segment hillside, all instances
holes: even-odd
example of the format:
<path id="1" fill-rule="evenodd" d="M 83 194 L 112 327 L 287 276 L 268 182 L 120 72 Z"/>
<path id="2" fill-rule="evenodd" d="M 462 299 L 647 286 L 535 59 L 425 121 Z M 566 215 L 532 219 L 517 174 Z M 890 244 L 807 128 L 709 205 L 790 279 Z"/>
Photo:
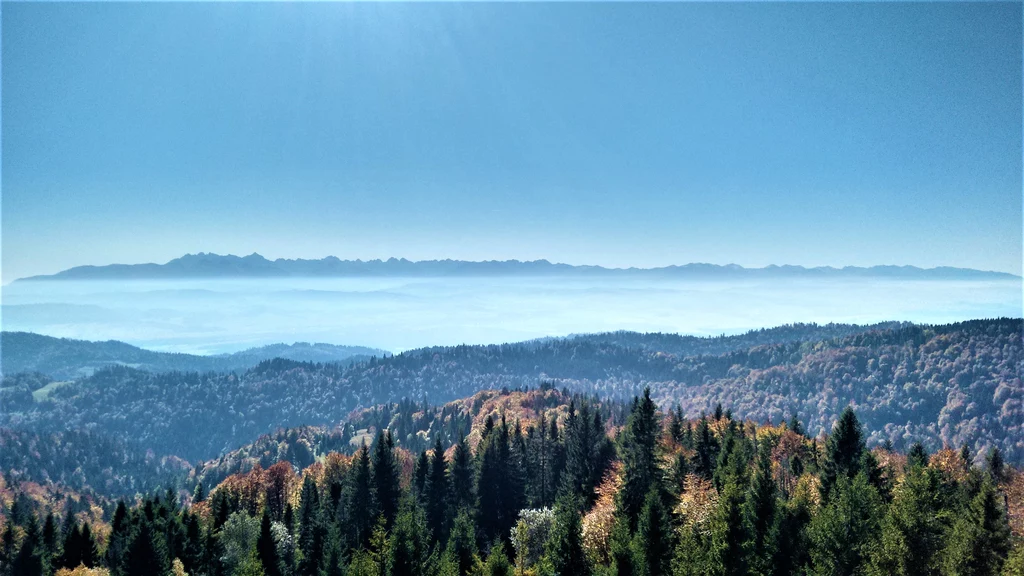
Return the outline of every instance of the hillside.
<path id="1" fill-rule="evenodd" d="M 449 260 L 415 261 L 392 258 L 385 260 L 341 260 L 332 256 L 318 260 L 296 259 L 269 260 L 256 253 L 244 257 L 206 253 L 185 255 L 163 264 L 114 264 L 102 266 L 79 266 L 50 275 L 28 277 L 17 281 L 181 279 L 245 277 L 382 277 L 523 276 L 563 276 L 718 279 L 751 278 L 883 278 L 929 280 L 969 279 L 973 280 L 996 279 L 1019 280 L 1018 276 L 1006 273 L 947 267 L 925 269 L 912 266 L 833 267 L 769 266 L 762 268 L 746 268 L 734 264 L 722 265 L 695 263 L 654 268 L 609 268 L 588 265 L 578 266 L 550 262 L 546 260 L 526 261 L 471 261 Z"/>
<path id="2" fill-rule="evenodd" d="M 0 333 L 0 373 L 9 375 L 21 372 L 39 372 L 61 381 L 90 375 L 97 370 L 112 365 L 123 365 L 154 372 L 184 371 L 193 372 L 217 371 L 222 372 L 246 370 L 267 359 L 282 358 L 311 362 L 337 362 L 359 360 L 374 355 L 383 355 L 383 351 L 367 347 L 303 343 L 270 345 L 228 354 L 210 356 L 157 352 L 143 349 L 118 341 L 95 342 L 51 337 L 32 333 L 7 331 Z"/>
<path id="3" fill-rule="evenodd" d="M 737 419 L 729 408 L 695 418 L 659 411 L 647 393 L 626 402 L 587 398 L 545 386 L 533 390 L 483 391 L 441 406 L 405 402 L 360 411 L 340 430 L 303 428 L 280 431 L 195 468 L 187 483 L 171 490 L 153 490 L 115 506 L 86 487 L 78 491 L 56 484 L 0 478 L 0 533 L 9 545 L 2 552 L 16 574 L 29 573 L 34 557 L 56 569 L 78 565 L 123 569 L 126 574 L 176 573 L 313 575 L 330 573 L 443 576 L 530 574 L 646 574 L 748 574 L 753 565 L 775 575 L 828 574 L 841 561 L 847 574 L 891 574 L 910 561 L 928 573 L 963 573 L 934 567 L 984 566 L 971 574 L 1015 576 L 1024 557 L 1024 475 L 992 452 L 977 466 L 960 450 L 929 451 L 916 443 L 904 451 L 865 447 L 864 438 L 871 434 L 852 409 L 830 417 L 838 423 L 823 438 L 808 437 L 798 419 L 775 425 Z M 408 444 L 421 436 L 437 438 L 418 449 Z M 61 512 L 75 517 L 62 523 Z"/>
<path id="4" fill-rule="evenodd" d="M 876 330 L 832 339 L 759 345 L 719 354 L 681 356 L 581 337 L 517 344 L 423 349 L 351 365 L 301 363 L 287 360 L 266 361 L 241 374 L 151 373 L 125 367 L 103 369 L 91 377 L 53 389 L 45 400 L 0 415 L 2 425 L 40 431 L 91 428 L 119 438 L 129 438 L 160 454 L 173 454 L 193 461 L 214 457 L 279 428 L 312 425 L 336 425 L 357 409 L 408 398 L 442 403 L 486 389 L 537 387 L 543 382 L 612 400 L 628 398 L 647 385 L 661 406 L 679 406 L 691 418 L 721 402 L 732 406 L 738 418 L 776 422 L 796 414 L 814 436 L 827 430 L 842 406 L 855 405 L 871 432 L 868 442 L 874 446 L 889 441 L 899 448 L 920 440 L 930 449 L 968 444 L 976 461 L 990 448 L 998 445 L 1010 462 L 1024 459 L 1024 438 L 1021 379 L 1022 353 L 1021 320 L 1002 318 L 941 326 L 911 326 Z"/>

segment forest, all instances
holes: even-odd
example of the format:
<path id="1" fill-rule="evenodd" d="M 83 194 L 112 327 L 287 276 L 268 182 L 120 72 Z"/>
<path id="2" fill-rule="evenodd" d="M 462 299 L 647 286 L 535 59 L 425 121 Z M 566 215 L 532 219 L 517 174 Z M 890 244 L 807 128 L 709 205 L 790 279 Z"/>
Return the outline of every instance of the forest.
<path id="1" fill-rule="evenodd" d="M 796 413 L 812 436 L 828 431 L 844 406 L 853 405 L 866 428 L 870 448 L 890 443 L 904 451 L 917 441 L 933 452 L 945 446 L 968 446 L 968 458 L 978 466 L 991 448 L 998 447 L 1008 462 L 1024 462 L 1024 390 L 1020 377 L 1024 356 L 1021 319 L 992 319 L 937 326 L 891 324 L 869 327 L 798 325 L 722 338 L 703 339 L 663 334 L 612 333 L 500 345 L 425 348 L 359 362 L 321 364 L 280 359 L 266 360 L 243 372 L 153 372 L 117 365 L 72 382 L 55 382 L 41 374 L 8 374 L 0 387 L 0 427 L 41 435 L 83 429 L 159 457 L 174 456 L 193 463 L 218 457 L 278 429 L 305 426 L 335 427 L 359 410 L 405 399 L 427 399 L 438 404 L 490 389 L 536 387 L 543 383 L 608 399 L 629 399 L 647 386 L 660 408 L 678 405 L 690 419 L 720 403 L 731 407 L 738 418 L 773 423 Z"/>
<path id="2" fill-rule="evenodd" d="M 236 469 L 225 456 L 192 469 L 189 480 L 115 499 L 45 486 L 6 472 L 0 483 L 0 575 L 262 575 L 266 576 L 387 575 L 836 575 L 1024 575 L 1024 477 L 994 446 L 977 463 L 966 446 L 931 451 L 917 441 L 902 451 L 888 443 L 868 449 L 869 432 L 851 406 L 840 410 L 827 434 L 811 435 L 795 413 L 775 423 L 743 419 L 721 405 L 689 418 L 679 406 L 660 410 L 648 389 L 629 400 L 585 395 L 547 385 L 531 389 L 487 390 L 439 407 L 410 400 L 363 410 L 336 430 L 306 428 L 280 431 L 234 453 Z"/>

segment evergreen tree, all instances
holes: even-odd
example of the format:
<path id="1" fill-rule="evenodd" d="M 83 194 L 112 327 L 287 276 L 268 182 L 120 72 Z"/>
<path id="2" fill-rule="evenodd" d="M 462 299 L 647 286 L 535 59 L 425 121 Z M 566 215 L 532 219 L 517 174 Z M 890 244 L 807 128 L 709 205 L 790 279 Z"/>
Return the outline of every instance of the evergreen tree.
<path id="1" fill-rule="evenodd" d="M 201 570 L 203 559 L 203 540 L 201 528 L 198 517 L 194 514 L 188 513 L 185 519 L 186 540 L 185 551 L 181 558 L 185 570 L 190 574 L 198 574 Z"/>
<path id="2" fill-rule="evenodd" d="M 474 488 L 474 475 L 470 450 L 464 434 L 460 434 L 459 440 L 455 448 L 449 467 L 448 475 L 451 488 L 451 502 L 453 515 L 464 509 L 472 509 L 475 503 Z"/>
<path id="3" fill-rule="evenodd" d="M 617 512 L 609 539 L 609 551 L 611 568 L 617 576 L 633 576 L 637 573 L 634 567 L 634 554 L 633 543 L 630 533 L 629 520 Z"/>
<path id="4" fill-rule="evenodd" d="M 880 538 L 871 556 L 869 572 L 881 576 L 885 575 L 904 576 L 936 574 L 938 566 L 938 557 L 942 536 L 942 527 L 939 522 L 940 502 L 934 475 L 921 464 L 922 460 L 918 454 L 903 481 L 899 486 L 881 524 Z"/>
<path id="5" fill-rule="evenodd" d="M 877 530 L 882 506 L 882 501 L 876 490 L 870 485 L 864 474 L 857 474 L 852 480 L 844 474 L 837 474 L 837 480 L 828 503 L 814 516 L 808 529 L 811 545 L 810 551 L 812 566 L 810 574 L 817 576 L 851 576 L 862 571 Z"/>
<path id="6" fill-rule="evenodd" d="M 671 537 L 671 531 L 667 514 L 663 507 L 662 496 L 656 489 L 652 489 L 647 495 L 637 523 L 637 528 L 632 547 L 634 573 L 646 576 L 663 576 L 669 573 L 672 546 Z"/>
<path id="7" fill-rule="evenodd" d="M 546 544 L 546 559 L 555 574 L 576 575 L 585 576 L 591 572 L 583 546 L 582 537 L 582 525 L 579 511 L 581 507 L 578 494 L 562 496 L 555 508 L 555 517 L 550 536 Z"/>
<path id="8" fill-rule="evenodd" d="M 299 559 L 296 573 L 300 576 L 319 576 L 324 553 L 324 539 L 326 530 L 321 519 L 319 492 L 315 483 L 310 475 L 305 475 L 300 493 L 299 514 L 298 543 Z"/>
<path id="9" fill-rule="evenodd" d="M 168 569 L 167 554 L 162 542 L 158 541 L 155 537 L 149 520 L 143 516 L 138 521 L 132 532 L 131 538 L 126 549 L 122 563 L 122 575 L 127 576 L 150 576 L 154 574 L 164 574 Z"/>
<path id="10" fill-rule="evenodd" d="M 797 495 L 789 500 L 780 508 L 777 547 L 773 564 L 773 575 L 778 576 L 797 575 L 809 562 L 809 545 L 807 531 L 811 518 L 812 504 L 805 493 Z"/>
<path id="11" fill-rule="evenodd" d="M 804 435 L 804 430 L 800 421 L 798 418 L 796 413 L 793 413 L 786 427 L 791 431 L 799 435 Z"/>
<path id="12" fill-rule="evenodd" d="M 657 440 L 660 430 L 657 418 L 656 407 L 650 397 L 650 388 L 645 388 L 642 400 L 634 397 L 633 406 L 625 427 L 621 434 L 619 449 L 623 467 L 623 484 L 616 496 L 617 507 L 628 520 L 632 529 L 642 508 L 648 492 L 654 489 L 660 494 L 663 489 L 657 465 Z"/>
<path id="13" fill-rule="evenodd" d="M 861 426 L 852 408 L 848 406 L 841 414 L 834 427 L 827 441 L 824 468 L 821 478 L 821 492 L 823 500 L 828 500 L 832 489 L 835 485 L 839 477 L 844 476 L 851 479 L 861 471 L 861 458 L 865 447 Z"/>
<path id="14" fill-rule="evenodd" d="M 193 503 L 200 503 L 204 501 L 206 496 L 204 486 L 202 482 L 203 481 L 199 481 L 196 486 L 194 490 L 192 499 Z"/>
<path id="15" fill-rule="evenodd" d="M 413 480 L 412 484 L 414 495 L 422 501 L 425 501 L 426 497 L 425 493 L 427 477 L 429 469 L 429 457 L 424 449 L 420 453 L 414 465 L 413 476 Z"/>
<path id="16" fill-rule="evenodd" d="M 944 576 L 995 576 L 999 574 L 1010 547 L 1010 534 L 1005 511 L 1000 497 L 990 480 L 986 478 L 982 482 L 977 493 L 965 511 L 956 520 L 946 541 L 946 545 L 942 555 L 941 571 Z"/>
<path id="17" fill-rule="evenodd" d="M 12 563 L 12 573 L 17 576 L 43 576 L 44 572 L 43 545 L 42 536 L 38 522 L 34 514 L 28 513 L 28 518 L 25 528 L 25 534 L 17 554 Z"/>
<path id="18" fill-rule="evenodd" d="M 907 463 L 908 467 L 928 467 L 929 456 L 923 445 L 919 442 L 915 442 L 911 447 L 907 455 Z"/>
<path id="19" fill-rule="evenodd" d="M 80 526 L 78 538 L 78 546 L 80 553 L 79 562 L 89 568 L 96 567 L 99 563 L 99 554 L 96 543 L 89 524 L 85 523 Z"/>
<path id="20" fill-rule="evenodd" d="M 769 447 L 763 446 L 758 452 L 756 468 L 743 508 L 744 525 L 748 538 L 746 542 L 745 551 L 750 572 L 754 576 L 772 576 L 778 545 L 777 489 L 773 478 Z"/>
<path id="21" fill-rule="evenodd" d="M 447 552 L 455 561 L 458 567 L 458 574 L 464 576 L 471 573 L 476 563 L 477 553 L 477 540 L 473 521 L 467 508 L 462 508 L 455 518 L 448 542 Z"/>
<path id="22" fill-rule="evenodd" d="M 400 494 L 398 466 L 394 456 L 392 434 L 388 432 L 379 432 L 374 447 L 372 465 L 372 481 L 378 512 L 384 516 L 387 529 L 391 527 L 397 514 Z"/>
<path id="23" fill-rule="evenodd" d="M 111 523 L 111 529 L 104 557 L 104 563 L 111 572 L 112 576 L 118 576 L 121 572 L 124 556 L 128 546 L 130 535 L 130 529 L 127 508 L 123 500 L 118 502 Z"/>
<path id="24" fill-rule="evenodd" d="M 52 512 L 46 515 L 43 526 L 41 538 L 43 547 L 43 551 L 44 557 L 53 559 L 57 558 L 60 546 L 60 541 L 58 538 L 58 528 L 56 519 Z"/>
<path id="25" fill-rule="evenodd" d="M 744 526 L 743 510 L 744 506 L 744 492 L 735 477 L 730 477 L 724 485 L 716 507 L 710 519 L 709 525 L 710 533 L 706 572 L 722 576 L 738 576 L 747 574 L 747 566 L 744 548 L 747 536 Z"/>
<path id="26" fill-rule="evenodd" d="M 694 449 L 695 453 L 693 457 L 692 468 L 695 473 L 708 480 L 712 480 L 715 470 L 715 464 L 717 460 L 718 444 L 711 431 L 710 426 L 706 418 L 701 417 L 694 433 Z"/>
<path id="27" fill-rule="evenodd" d="M 446 537 L 446 526 L 449 488 L 444 451 L 441 443 L 440 436 L 436 436 L 429 463 L 429 469 L 425 484 L 427 515 L 427 524 L 430 531 L 438 541 L 443 541 Z"/>
<path id="28" fill-rule="evenodd" d="M 0 537 L 0 576 L 13 576 L 12 571 L 12 565 L 16 555 L 16 550 L 14 534 L 14 525 L 10 522 L 6 524 Z"/>
<path id="29" fill-rule="evenodd" d="M 996 482 L 1000 482 L 1003 478 L 1004 460 L 998 447 L 993 447 L 990 450 L 986 458 L 987 469 L 992 477 Z"/>
<path id="30" fill-rule="evenodd" d="M 349 488 L 347 492 L 346 515 L 352 541 L 358 547 L 365 545 L 369 541 L 376 516 L 376 511 L 373 503 L 370 472 L 369 450 L 364 444 L 355 455 L 348 477 Z"/>
<path id="31" fill-rule="evenodd" d="M 477 528 L 482 542 L 490 542 L 500 538 L 506 538 L 518 515 L 519 505 L 516 498 L 523 493 L 515 484 L 517 479 L 511 469 L 514 464 L 511 459 L 508 427 L 503 417 L 500 426 L 492 426 L 492 430 L 482 438 L 477 456 L 479 462 L 476 488 L 477 498 Z"/>
<path id="32" fill-rule="evenodd" d="M 512 567 L 507 555 L 504 550 L 505 546 L 503 541 L 499 540 L 493 544 L 484 567 L 484 576 L 512 576 Z"/>
<path id="33" fill-rule="evenodd" d="M 269 512 L 264 507 L 260 525 L 260 532 L 256 544 L 257 555 L 261 563 L 266 576 L 282 576 L 283 572 L 281 562 L 276 543 L 271 530 L 271 522 Z"/>
<path id="34" fill-rule="evenodd" d="M 396 520 L 389 548 L 391 556 L 388 564 L 390 571 L 390 576 L 421 576 L 426 573 L 429 554 L 429 544 L 430 540 L 425 516 L 422 509 L 412 497 L 403 499 L 402 508 Z"/>

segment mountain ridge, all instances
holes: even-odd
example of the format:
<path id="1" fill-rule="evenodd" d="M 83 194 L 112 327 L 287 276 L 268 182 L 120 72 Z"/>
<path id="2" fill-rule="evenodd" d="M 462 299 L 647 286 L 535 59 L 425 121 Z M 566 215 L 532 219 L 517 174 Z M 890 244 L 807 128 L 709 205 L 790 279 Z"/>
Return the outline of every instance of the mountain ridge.
<path id="1" fill-rule="evenodd" d="M 236 352 L 209 356 L 155 351 L 135 346 L 118 340 L 94 341 L 60 338 L 28 332 L 2 331 L 0 335 L 0 373 L 7 375 L 25 372 L 40 372 L 59 379 L 71 379 L 89 376 L 98 369 L 116 365 L 126 365 L 154 372 L 185 371 L 202 372 L 213 371 L 226 372 L 249 369 L 263 361 L 275 358 L 312 362 L 340 362 L 366 359 L 374 355 L 383 355 L 385 351 L 369 347 L 300 342 L 289 344 L 280 343 L 254 347 Z"/>
<path id="2" fill-rule="evenodd" d="M 180 257 L 164 263 L 89 265 L 73 267 L 50 275 L 39 275 L 18 279 L 14 282 L 41 281 L 118 279 L 123 280 L 170 279 L 308 277 L 375 277 L 542 276 L 586 276 L 690 278 L 855 278 L 859 277 L 876 278 L 944 280 L 957 279 L 1021 279 L 1016 275 L 1004 272 L 951 267 L 922 268 L 914 266 L 880 265 L 867 267 L 849 266 L 838 268 L 829 266 L 809 267 L 794 265 L 771 265 L 760 268 L 748 268 L 734 264 L 693 263 L 650 268 L 615 268 L 592 265 L 573 265 L 542 260 L 527 261 L 513 260 L 497 261 L 433 260 L 413 261 L 397 258 L 366 260 L 342 260 L 334 256 L 317 259 L 268 259 L 255 252 L 247 256 L 225 255 L 201 252 Z"/>

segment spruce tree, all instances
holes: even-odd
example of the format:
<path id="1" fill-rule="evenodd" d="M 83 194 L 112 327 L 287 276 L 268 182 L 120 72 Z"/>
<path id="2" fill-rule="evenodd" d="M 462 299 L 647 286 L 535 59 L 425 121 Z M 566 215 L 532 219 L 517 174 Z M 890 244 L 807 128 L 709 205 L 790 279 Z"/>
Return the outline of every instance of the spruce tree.
<path id="1" fill-rule="evenodd" d="M 300 496 L 299 508 L 298 547 L 299 557 L 297 571 L 298 576 L 318 576 L 322 564 L 324 552 L 324 540 L 326 528 L 321 520 L 321 513 L 319 492 L 315 483 L 310 475 L 306 475 L 303 480 Z"/>
<path id="2" fill-rule="evenodd" d="M 632 551 L 634 571 L 645 576 L 661 576 L 669 574 L 671 554 L 673 547 L 672 543 L 670 523 L 662 502 L 662 495 L 655 488 L 647 493 L 637 524 L 637 528 L 632 545 Z"/>
<path id="3" fill-rule="evenodd" d="M 154 574 L 164 574 L 168 569 L 167 554 L 162 542 L 156 539 L 149 520 L 143 515 L 138 521 L 132 532 L 122 563 L 122 575 L 127 576 L 150 576 Z"/>
<path id="4" fill-rule="evenodd" d="M 660 431 L 657 416 L 656 407 L 650 397 L 650 389 L 646 387 L 642 399 L 634 398 L 632 409 L 621 435 L 619 450 L 623 468 L 623 484 L 616 496 L 617 509 L 629 520 L 631 531 L 635 526 L 636 520 L 642 508 L 648 492 L 654 489 L 660 494 L 663 489 L 657 462 L 657 441 Z"/>
<path id="5" fill-rule="evenodd" d="M 568 574 L 584 576 L 590 574 L 591 570 L 583 547 L 582 536 L 582 525 L 580 511 L 581 505 L 579 495 L 566 495 L 561 497 L 556 505 L 554 522 L 546 545 L 545 558 L 555 574 Z"/>
<path id="6" fill-rule="evenodd" d="M 850 576 L 860 573 L 864 568 L 879 522 L 883 505 L 881 498 L 864 474 L 858 474 L 851 479 L 844 474 L 839 474 L 828 501 L 813 518 L 808 529 L 811 546 L 811 576 Z"/>
<path id="7" fill-rule="evenodd" d="M 424 576 L 428 567 L 430 540 L 425 516 L 422 509 L 414 498 L 409 496 L 403 499 L 400 512 L 396 519 L 389 549 L 391 555 L 388 564 L 390 576 Z"/>
<path id="8" fill-rule="evenodd" d="M 376 518 L 376 510 L 373 500 L 373 492 L 371 487 L 369 449 L 364 445 L 356 452 L 348 477 L 349 487 L 347 491 L 346 510 L 347 525 L 352 541 L 357 548 L 366 545 L 369 541 Z"/>
<path id="9" fill-rule="evenodd" d="M 29 512 L 21 545 L 11 565 L 13 574 L 17 576 L 44 576 L 44 565 L 42 535 L 35 515 Z"/>
<path id="10" fill-rule="evenodd" d="M 769 446 L 762 446 L 758 453 L 756 468 L 743 507 L 743 519 L 747 538 L 745 548 L 748 566 L 752 576 L 772 576 L 778 545 L 779 516 L 777 509 L 777 491 L 772 472 Z"/>
<path id="11" fill-rule="evenodd" d="M 840 476 L 851 479 L 861 471 L 861 458 L 865 447 L 861 426 L 852 408 L 848 406 L 841 414 L 833 428 L 832 432 L 827 441 L 824 468 L 821 477 L 821 493 L 823 500 L 828 500 L 832 489 Z"/>
<path id="12" fill-rule="evenodd" d="M 391 528 L 398 511 L 400 492 L 397 461 L 394 456 L 392 434 L 388 431 L 379 433 L 374 446 L 371 472 L 373 489 L 378 511 L 385 519 L 385 527 Z"/>
<path id="13" fill-rule="evenodd" d="M 692 465 L 693 472 L 707 480 L 711 480 L 714 476 L 718 447 L 717 442 L 712 433 L 707 418 L 701 417 L 694 433 L 694 453 Z"/>
<path id="14" fill-rule="evenodd" d="M 261 519 L 259 536 L 256 542 L 256 547 L 257 555 L 263 567 L 264 572 L 266 576 L 282 576 L 282 563 L 273 534 L 271 530 L 271 523 L 270 516 L 266 508 L 264 508 Z"/>
<path id="15" fill-rule="evenodd" d="M 111 522 L 111 529 L 104 557 L 104 563 L 113 576 L 118 576 L 121 572 L 124 556 L 128 546 L 130 535 L 130 529 L 127 508 L 123 500 L 117 503 Z"/>
<path id="16" fill-rule="evenodd" d="M 430 457 L 428 474 L 425 482 L 427 522 L 429 530 L 438 541 L 443 541 L 446 537 L 446 528 L 448 512 L 449 488 L 444 450 L 439 436 L 436 436 L 434 446 Z"/>
<path id="17" fill-rule="evenodd" d="M 718 502 L 709 521 L 709 545 L 705 568 L 706 572 L 726 576 L 738 576 L 747 574 L 747 564 L 744 549 L 747 538 L 743 517 L 744 499 L 744 490 L 735 477 L 729 477 L 722 489 Z"/>
<path id="18" fill-rule="evenodd" d="M 462 509 L 472 509 L 475 503 L 474 488 L 474 474 L 470 450 L 464 434 L 460 434 L 459 440 L 455 447 L 452 459 L 449 465 L 448 477 L 451 488 L 451 503 L 453 515 L 457 515 Z"/>
<path id="19" fill-rule="evenodd" d="M 939 520 L 941 505 L 934 474 L 923 466 L 919 458 L 911 467 L 896 491 L 892 502 L 881 524 L 879 540 L 871 556 L 869 572 L 879 576 L 887 575 L 904 576 L 933 574 L 937 572 L 943 528 Z"/>
<path id="20" fill-rule="evenodd" d="M 58 556 L 61 542 L 58 536 L 59 530 L 55 516 L 51 512 L 47 514 L 43 525 L 41 538 L 45 557 L 55 562 Z M 54 570 L 60 566 L 53 565 Z"/>
<path id="21" fill-rule="evenodd" d="M 471 573 L 476 563 L 477 555 L 477 539 L 473 521 L 467 508 L 462 508 L 455 518 L 447 546 L 447 552 L 455 561 L 458 567 L 458 573 L 463 576 Z"/>

